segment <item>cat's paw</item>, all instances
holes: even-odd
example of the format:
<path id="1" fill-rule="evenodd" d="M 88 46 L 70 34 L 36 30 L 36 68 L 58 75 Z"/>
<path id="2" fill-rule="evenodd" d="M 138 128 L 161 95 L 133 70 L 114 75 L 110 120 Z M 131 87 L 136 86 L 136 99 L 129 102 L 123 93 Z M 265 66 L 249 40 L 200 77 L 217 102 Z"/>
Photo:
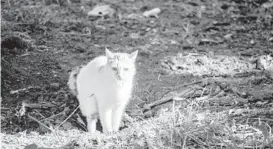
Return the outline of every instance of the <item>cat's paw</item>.
<path id="1" fill-rule="evenodd" d="M 93 132 L 87 132 L 89 137 L 92 138 L 96 138 L 101 136 L 103 134 L 101 132 L 97 131 Z"/>
<path id="2" fill-rule="evenodd" d="M 103 133 L 108 136 L 111 135 L 109 136 L 113 135 L 113 132 L 105 132 L 107 133 Z"/>
<path id="3" fill-rule="evenodd" d="M 113 135 L 115 132 L 112 130 L 109 130 L 102 132 L 106 135 Z"/>

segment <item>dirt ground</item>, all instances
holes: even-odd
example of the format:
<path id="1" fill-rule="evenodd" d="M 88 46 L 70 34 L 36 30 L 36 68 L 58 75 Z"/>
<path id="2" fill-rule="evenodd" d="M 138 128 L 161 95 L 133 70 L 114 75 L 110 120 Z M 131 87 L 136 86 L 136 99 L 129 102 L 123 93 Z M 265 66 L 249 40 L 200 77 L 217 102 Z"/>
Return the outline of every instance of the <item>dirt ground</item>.
<path id="1" fill-rule="evenodd" d="M 170 101 L 147 109 L 149 103 L 175 97 L 187 100 L 184 106 L 196 100 L 202 109 L 216 112 L 229 111 L 229 120 L 238 123 L 247 123 L 254 126 L 257 122 L 265 122 L 270 130 L 273 126 L 273 22 L 273 0 L 240 0 L 211 0 L 205 1 L 197 0 L 193 1 L 187 0 L 98 0 L 94 1 L 80 0 L 52 0 L 48 1 L 28 0 L 1 1 L 1 93 L 2 97 L 1 106 L 1 133 L 14 134 L 24 131 L 30 132 L 34 131 L 43 134 L 49 131 L 43 125 L 64 130 L 78 129 L 85 131 L 85 127 L 78 109 L 64 124 L 60 125 L 78 106 L 77 100 L 70 94 L 66 85 L 69 73 L 74 67 L 85 64 L 95 57 L 104 54 L 105 47 L 115 52 L 131 52 L 138 50 L 136 82 L 132 101 L 129 105 L 126 112 L 131 118 L 140 117 L 144 119 L 158 116 L 160 109 L 173 107 Z M 98 5 L 109 5 L 113 13 L 103 16 L 91 16 L 86 14 Z M 146 17 L 141 14 L 154 8 L 160 8 L 160 13 Z M 124 121 L 123 128 L 127 128 L 129 121 Z M 183 104 L 177 100 L 176 104 Z M 271 130 L 268 135 L 272 136 Z"/>

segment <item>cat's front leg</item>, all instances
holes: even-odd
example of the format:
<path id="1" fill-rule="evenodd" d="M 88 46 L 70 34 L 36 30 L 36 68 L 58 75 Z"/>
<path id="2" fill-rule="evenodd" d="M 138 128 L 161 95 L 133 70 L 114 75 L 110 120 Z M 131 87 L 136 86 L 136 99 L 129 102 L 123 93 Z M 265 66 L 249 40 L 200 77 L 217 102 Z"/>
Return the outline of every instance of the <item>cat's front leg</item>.
<path id="1" fill-rule="evenodd" d="M 97 114 L 91 114 L 91 115 L 86 117 L 87 122 L 87 126 L 88 132 L 91 132 L 89 133 L 94 134 L 96 130 L 97 116 Z"/>
<path id="2" fill-rule="evenodd" d="M 123 114 L 125 109 L 125 105 L 120 105 L 116 107 L 115 107 L 112 112 L 112 123 L 113 131 L 118 131 L 120 126 L 120 124 L 122 120 Z"/>
<path id="3" fill-rule="evenodd" d="M 103 129 L 103 133 L 111 133 L 113 131 L 112 126 L 112 109 L 108 107 L 104 106 L 100 106 L 102 107 L 99 107 L 99 111 L 100 119 Z"/>

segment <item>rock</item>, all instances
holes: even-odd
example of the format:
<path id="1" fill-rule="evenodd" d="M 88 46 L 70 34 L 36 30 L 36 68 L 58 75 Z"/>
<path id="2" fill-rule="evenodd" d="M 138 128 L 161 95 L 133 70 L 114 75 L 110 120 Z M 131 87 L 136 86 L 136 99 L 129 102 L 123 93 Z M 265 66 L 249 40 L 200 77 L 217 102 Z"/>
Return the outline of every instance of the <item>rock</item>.
<path id="1" fill-rule="evenodd" d="M 270 2 L 271 1 L 264 3 L 263 2 L 262 7 L 264 8 L 271 9 L 269 8 L 273 7 L 273 2 L 272 1 Z"/>
<path id="2" fill-rule="evenodd" d="M 131 33 L 130 36 L 132 39 L 139 39 L 140 37 L 139 33 Z"/>
<path id="3" fill-rule="evenodd" d="M 252 39 L 251 41 L 250 39 L 250 44 L 254 45 L 255 43 L 256 42 Z"/>
<path id="4" fill-rule="evenodd" d="M 271 38 L 267 39 L 271 42 L 273 41 L 273 37 L 269 37 Z"/>
<path id="5" fill-rule="evenodd" d="M 60 85 L 59 83 L 52 83 L 50 84 L 51 88 L 55 89 L 59 89 Z"/>
<path id="6" fill-rule="evenodd" d="M 223 37 L 227 40 L 230 40 L 232 38 L 233 34 L 227 34 Z"/>
<path id="7" fill-rule="evenodd" d="M 143 13 L 143 16 L 148 17 L 153 17 L 151 16 L 158 18 L 158 14 L 161 12 L 160 8 L 154 8 L 154 9 L 146 11 Z"/>
<path id="8" fill-rule="evenodd" d="M 38 149 L 38 145 L 37 145 L 34 143 L 26 146 L 25 147 L 24 149 Z"/>
<path id="9" fill-rule="evenodd" d="M 93 10 L 92 10 L 88 12 L 88 16 L 107 16 L 112 17 L 115 11 L 114 9 L 109 6 L 111 5 L 98 5 L 94 7 Z"/>

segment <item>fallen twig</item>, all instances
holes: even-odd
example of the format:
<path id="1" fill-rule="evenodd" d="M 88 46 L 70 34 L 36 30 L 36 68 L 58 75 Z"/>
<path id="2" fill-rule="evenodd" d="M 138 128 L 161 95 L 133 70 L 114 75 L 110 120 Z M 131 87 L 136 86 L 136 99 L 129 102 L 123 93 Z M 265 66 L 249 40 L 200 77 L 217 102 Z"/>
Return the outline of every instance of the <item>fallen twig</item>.
<path id="1" fill-rule="evenodd" d="M 60 127 L 62 125 L 75 113 L 79 107 L 79 106 L 65 119 L 60 125 L 59 124 L 56 128 L 56 129 Z"/>
<path id="2" fill-rule="evenodd" d="M 29 108 L 36 109 L 40 109 L 51 108 L 55 106 L 54 104 L 48 103 L 25 103 L 24 106 Z"/>
<path id="3" fill-rule="evenodd" d="M 124 113 L 124 118 L 131 123 L 133 122 L 133 118 L 126 113 Z"/>
<path id="4" fill-rule="evenodd" d="M 88 34 L 82 34 L 75 32 L 60 32 L 61 34 L 66 35 L 80 36 L 91 36 Z"/>
<path id="5" fill-rule="evenodd" d="M 196 91 L 192 90 L 184 90 L 184 91 L 179 93 L 173 92 L 168 93 L 165 97 L 161 98 L 161 99 L 149 104 L 145 104 L 144 107 L 143 105 L 144 109 L 143 111 L 145 112 L 152 109 L 153 108 L 160 105 L 164 104 L 168 102 L 170 102 L 174 100 L 176 100 L 180 101 L 186 99 L 180 96 L 186 95 L 184 96 L 189 96 L 189 95 L 194 93 Z"/>
<path id="6" fill-rule="evenodd" d="M 205 95 L 207 96 L 203 96 L 196 98 L 196 101 L 201 102 L 208 100 L 208 99 L 212 97 L 209 95 Z"/>
<path id="7" fill-rule="evenodd" d="M 38 123 L 52 132 L 53 132 L 53 129 L 50 128 L 35 118 L 31 116 L 28 114 L 27 116 L 31 119 L 37 122 Z"/>
<path id="8" fill-rule="evenodd" d="M 16 90 L 14 90 L 10 91 L 10 94 L 18 94 L 19 92 L 26 91 L 30 89 L 36 89 L 41 87 L 38 86 L 30 86 L 28 87 Z"/>
<path id="9" fill-rule="evenodd" d="M 8 111 L 12 109 L 9 108 L 1 107 L 1 111 Z"/>
<path id="10" fill-rule="evenodd" d="M 48 117 L 41 120 L 42 121 L 49 120 L 47 119 L 52 119 L 56 117 L 65 113 L 68 109 L 69 108 L 65 108 L 62 112 L 59 113 Z"/>
<path id="11" fill-rule="evenodd" d="M 178 88 L 184 87 L 192 85 L 201 83 L 205 81 L 205 80 L 209 80 L 207 79 L 202 79 L 200 80 L 195 81 L 187 83 L 186 83 L 179 85 L 175 86 L 174 90 Z M 174 88 L 172 87 L 166 87 L 169 88 Z"/>
<path id="12" fill-rule="evenodd" d="M 38 110 L 34 109 L 34 111 L 38 113 L 42 118 L 45 118 L 45 116 L 41 114 Z"/>

